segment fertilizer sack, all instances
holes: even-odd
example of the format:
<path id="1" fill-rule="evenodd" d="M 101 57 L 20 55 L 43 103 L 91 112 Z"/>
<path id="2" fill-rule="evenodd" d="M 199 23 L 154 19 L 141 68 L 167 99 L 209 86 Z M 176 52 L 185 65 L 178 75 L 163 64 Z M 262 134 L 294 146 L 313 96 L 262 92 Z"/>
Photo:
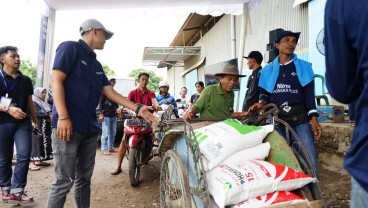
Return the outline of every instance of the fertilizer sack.
<path id="1" fill-rule="evenodd" d="M 300 188 L 311 182 L 315 182 L 317 180 L 303 173 L 284 166 L 259 160 L 248 160 L 250 161 L 236 163 L 222 164 L 207 173 L 207 177 L 209 193 L 212 195 L 217 204 L 221 207 L 229 205 L 233 205 L 243 201 L 277 191 L 289 191 Z"/>
<path id="2" fill-rule="evenodd" d="M 227 119 L 227 120 L 197 129 L 194 131 L 195 137 L 192 138 L 193 143 L 196 148 L 197 143 L 198 143 L 203 160 L 209 170 L 212 169 L 222 162 L 225 159 L 236 152 L 243 149 L 253 147 L 262 143 L 263 139 L 267 136 L 268 133 L 272 132 L 274 128 L 273 125 L 261 126 L 252 126 L 242 125 L 238 120 L 232 119 Z M 196 137 L 197 142 L 195 140 Z"/>
<path id="3" fill-rule="evenodd" d="M 253 147 L 240 150 L 230 156 L 220 163 L 221 164 L 226 164 L 233 163 L 242 162 L 250 160 L 265 160 L 266 157 L 268 157 L 270 149 L 271 146 L 269 142 L 265 142 Z M 207 167 L 207 163 L 203 163 L 204 167 L 204 170 L 207 172 L 211 170 Z"/>
<path id="4" fill-rule="evenodd" d="M 233 208 L 255 208 L 255 207 L 259 208 L 263 207 L 284 206 L 293 205 L 301 203 L 308 203 L 308 201 L 301 197 L 291 192 L 285 191 L 279 191 L 281 192 L 277 192 L 271 193 L 261 196 L 256 197 L 243 202 L 241 202 L 233 206 L 230 207 Z"/>

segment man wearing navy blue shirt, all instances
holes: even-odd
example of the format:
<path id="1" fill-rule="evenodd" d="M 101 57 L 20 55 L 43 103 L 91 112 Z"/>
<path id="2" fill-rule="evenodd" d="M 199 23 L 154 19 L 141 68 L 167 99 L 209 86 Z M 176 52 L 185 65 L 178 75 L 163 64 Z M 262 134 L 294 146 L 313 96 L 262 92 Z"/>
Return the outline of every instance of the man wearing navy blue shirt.
<path id="1" fill-rule="evenodd" d="M 314 93 L 314 74 L 310 63 L 299 59 L 294 53 L 300 34 L 281 29 L 277 34 L 274 45 L 274 51 L 277 56 L 273 62 L 263 68 L 260 72 L 259 86 L 261 90 L 259 98 L 259 103 L 254 104 L 250 109 L 251 110 L 259 108 L 268 103 L 275 103 L 279 108 L 279 117 L 287 122 L 294 130 L 300 138 L 307 151 L 308 156 L 301 152 L 302 157 L 308 162 L 310 157 L 313 169 L 316 177 L 318 177 L 318 170 L 316 152 L 314 144 L 314 139 L 320 138 L 322 131 L 317 119 L 318 115 L 315 102 Z M 283 125 L 279 124 L 275 129 L 285 138 L 290 136 L 291 142 L 297 141 L 292 134 L 287 136 Z M 311 134 L 313 130 L 314 135 Z"/>
<path id="2" fill-rule="evenodd" d="M 94 19 L 88 19 L 82 23 L 79 30 L 82 37 L 78 42 L 72 41 L 67 41 L 60 44 L 57 48 L 54 63 L 51 80 L 51 84 L 54 102 L 52 122 L 52 141 L 55 164 L 55 175 L 48 198 L 47 205 L 48 208 L 60 208 L 64 207 L 66 196 L 73 185 L 75 185 L 74 192 L 76 207 L 90 207 L 90 186 L 95 160 L 97 140 L 97 136 L 100 129 L 95 111 L 102 94 L 114 102 L 136 111 L 142 117 L 149 120 L 155 120 L 155 118 L 149 111 L 151 107 L 136 105 L 114 91 L 104 72 L 100 63 L 97 59 L 93 49 L 103 49 L 105 42 L 113 36 L 113 33 L 105 28 L 100 22 Z"/>
<path id="3" fill-rule="evenodd" d="M 352 183 L 350 207 L 358 208 L 363 207 L 368 207 L 368 113 L 368 40 L 367 36 L 368 32 L 368 2 L 359 0 L 344 0 L 336 1 L 328 0 L 326 4 L 325 13 L 325 32 L 326 60 L 326 84 L 330 94 L 333 98 L 342 103 L 356 103 L 355 110 L 355 127 L 350 147 L 346 153 L 344 162 L 344 166 L 352 176 Z"/>

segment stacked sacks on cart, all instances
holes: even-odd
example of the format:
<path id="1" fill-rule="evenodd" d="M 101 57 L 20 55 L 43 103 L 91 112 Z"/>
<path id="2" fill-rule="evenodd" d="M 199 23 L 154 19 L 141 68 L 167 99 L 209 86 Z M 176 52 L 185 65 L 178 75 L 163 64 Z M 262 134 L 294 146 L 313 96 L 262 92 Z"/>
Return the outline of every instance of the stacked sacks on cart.
<path id="1" fill-rule="evenodd" d="M 284 166 L 278 165 L 263 161 L 269 154 L 270 146 L 269 142 L 261 143 L 264 139 L 273 129 L 273 125 L 259 126 L 249 126 L 243 125 L 237 120 L 230 119 L 194 130 L 195 137 L 192 138 L 194 146 L 198 145 L 202 156 L 203 166 L 201 166 L 206 173 L 207 177 L 209 192 L 220 207 L 228 206 L 241 207 L 260 207 L 274 205 L 291 204 L 300 202 L 305 200 L 303 198 L 289 191 L 302 187 L 307 184 L 316 180 L 303 173 L 294 170 Z"/>
<path id="2" fill-rule="evenodd" d="M 268 206 L 266 207 L 278 206 L 276 207 L 281 207 L 289 205 L 294 205 L 300 203 L 304 203 L 305 199 L 291 192 L 287 191 L 281 191 L 279 192 L 275 192 L 271 193 L 244 201 L 237 204 L 233 206 L 230 207 L 235 208 L 254 208 L 259 207 L 257 208 Z"/>
<path id="3" fill-rule="evenodd" d="M 232 162 L 243 161 L 246 159 L 263 159 L 267 157 L 269 153 L 270 147 L 269 143 L 262 144 L 262 142 L 268 133 L 272 132 L 274 128 L 273 125 L 259 126 L 246 126 L 241 124 L 241 122 L 235 119 L 227 119 L 227 120 L 209 125 L 195 130 L 194 133 L 195 137 L 192 138 L 194 147 L 198 144 L 202 157 L 204 171 L 208 171 L 214 168 L 225 160 L 229 160 L 226 162 Z"/>
<path id="4" fill-rule="evenodd" d="M 224 164 L 233 163 L 250 160 L 254 159 L 258 159 L 263 160 L 269 155 L 269 153 L 271 146 L 269 142 L 265 142 L 257 145 L 256 146 L 240 150 L 231 155 L 223 161 L 220 163 Z M 206 173 L 207 172 L 209 171 L 214 168 L 209 168 L 207 164 L 208 163 L 203 163 L 203 167 Z"/>
<path id="5" fill-rule="evenodd" d="M 303 173 L 284 166 L 260 160 L 251 160 L 242 162 L 225 164 L 221 164 L 209 172 L 207 173 L 208 189 L 218 206 L 221 207 L 232 205 L 237 205 L 234 207 L 259 207 L 268 206 L 276 203 L 276 201 L 283 201 L 282 204 L 289 204 L 299 202 L 303 200 L 301 197 L 297 198 L 289 193 L 283 191 L 291 191 L 302 187 L 312 182 L 316 182 L 317 180 Z M 288 194 L 290 200 L 275 200 L 280 193 L 275 194 L 274 192 L 282 192 L 283 195 Z M 275 197 L 274 199 L 265 201 L 270 195 Z"/>
<path id="6" fill-rule="evenodd" d="M 306 201 L 305 199 L 292 192 L 286 191 L 282 191 L 278 192 L 279 191 L 271 193 L 265 195 L 256 197 L 236 204 L 237 205 L 228 206 L 226 207 L 233 208 L 251 208 L 272 207 L 279 207 L 294 206 L 292 205 L 298 206 L 298 204 L 305 203 Z M 212 197 L 211 198 L 212 208 L 219 208 L 219 207 L 216 203 Z"/>

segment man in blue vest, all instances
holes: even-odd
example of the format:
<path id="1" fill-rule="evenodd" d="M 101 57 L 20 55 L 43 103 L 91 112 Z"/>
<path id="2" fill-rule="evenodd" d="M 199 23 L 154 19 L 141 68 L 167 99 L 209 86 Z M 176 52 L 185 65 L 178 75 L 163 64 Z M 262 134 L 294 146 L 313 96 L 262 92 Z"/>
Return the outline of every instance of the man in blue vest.
<path id="1" fill-rule="evenodd" d="M 307 155 L 301 152 L 302 157 L 308 162 L 310 157 L 314 172 L 316 177 L 318 177 L 317 157 L 314 143 L 314 139 L 320 138 L 322 131 L 317 119 L 318 115 L 316 108 L 314 93 L 314 74 L 310 63 L 297 58 L 294 53 L 300 34 L 294 32 L 281 29 L 277 34 L 274 45 L 274 52 L 277 56 L 273 62 L 263 68 L 260 72 L 259 86 L 261 90 L 259 98 L 259 102 L 250 107 L 250 110 L 259 108 L 269 103 L 274 103 L 279 109 L 279 117 L 287 122 L 294 130 L 300 138 L 307 151 Z M 282 136 L 287 137 L 284 126 L 280 124 L 275 128 Z M 297 140 L 290 134 L 291 142 L 295 142 Z"/>

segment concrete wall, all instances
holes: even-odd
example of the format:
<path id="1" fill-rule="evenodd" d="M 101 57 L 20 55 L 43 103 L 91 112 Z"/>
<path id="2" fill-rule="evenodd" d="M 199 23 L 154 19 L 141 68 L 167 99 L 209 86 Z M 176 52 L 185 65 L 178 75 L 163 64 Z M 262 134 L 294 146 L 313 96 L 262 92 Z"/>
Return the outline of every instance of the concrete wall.
<path id="1" fill-rule="evenodd" d="M 317 149 L 318 161 L 330 166 L 341 170 L 345 168 L 343 168 L 343 160 L 347 150 L 350 146 L 352 138 L 353 132 L 353 128 L 350 124 L 344 123 L 321 123 L 321 128 L 322 126 L 323 132 L 322 137 L 318 140 L 315 143 Z"/>

